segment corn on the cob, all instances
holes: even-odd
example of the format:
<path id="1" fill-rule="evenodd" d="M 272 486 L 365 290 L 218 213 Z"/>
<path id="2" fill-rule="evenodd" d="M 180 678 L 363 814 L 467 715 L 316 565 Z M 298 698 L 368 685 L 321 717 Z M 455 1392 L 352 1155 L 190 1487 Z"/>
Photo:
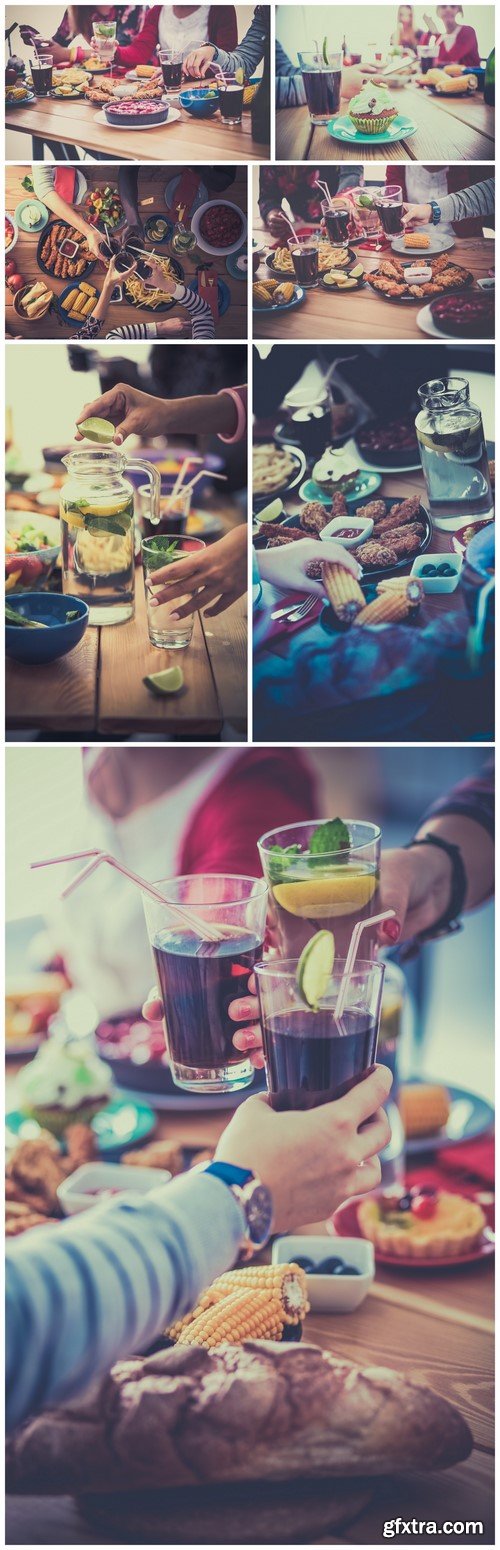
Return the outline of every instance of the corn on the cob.
<path id="1" fill-rule="evenodd" d="M 285 1263 L 280 1265 L 244 1266 L 240 1269 L 225 1273 L 203 1292 L 195 1308 L 170 1327 L 167 1335 L 176 1342 L 185 1328 L 191 1325 L 202 1313 L 226 1299 L 245 1290 L 265 1291 L 269 1299 L 278 1296 L 281 1300 L 281 1314 L 283 1323 L 297 1325 L 309 1310 L 305 1272 L 298 1265 Z"/>
<path id="2" fill-rule="evenodd" d="M 404 590 L 391 591 L 384 591 L 358 613 L 354 623 L 359 626 L 367 626 L 404 621 L 419 606 L 421 595 L 421 589 L 418 582 L 408 582 Z"/>
<path id="3" fill-rule="evenodd" d="M 292 281 L 285 281 L 275 289 L 273 296 L 273 301 L 282 304 L 290 302 L 294 296 L 295 292 L 295 287 Z"/>
<path id="4" fill-rule="evenodd" d="M 256 282 L 253 286 L 253 296 L 254 300 L 259 302 L 264 305 L 271 306 L 272 304 L 272 298 L 270 290 L 268 290 L 264 282 Z"/>
<path id="5" fill-rule="evenodd" d="M 416 1086 L 403 1084 L 400 1089 L 399 1102 L 404 1129 L 407 1137 L 417 1137 L 433 1134 L 444 1126 L 449 1118 L 450 1108 L 449 1094 L 445 1088 L 437 1085 L 424 1084 Z"/>
<path id="6" fill-rule="evenodd" d="M 365 601 L 364 595 L 358 582 L 351 572 L 340 564 L 327 562 L 323 566 L 323 582 L 332 608 L 339 620 L 343 622 L 352 621 L 360 610 L 364 609 Z"/>
<path id="7" fill-rule="evenodd" d="M 376 588 L 377 594 L 382 595 L 385 593 L 405 593 L 408 584 L 408 580 L 407 576 L 397 576 L 384 579 L 378 583 Z"/>
<path id="8" fill-rule="evenodd" d="M 229 1297 L 223 1297 L 220 1302 L 201 1313 L 180 1334 L 178 1343 L 182 1345 L 199 1345 L 209 1349 L 225 1342 L 238 1344 L 249 1338 L 280 1340 L 283 1329 L 283 1312 L 281 1299 L 277 1293 L 271 1297 L 267 1291 L 249 1288 Z"/>
<path id="9" fill-rule="evenodd" d="M 410 232 L 405 232 L 403 240 L 405 247 L 417 248 L 422 250 L 428 248 L 430 244 L 430 238 L 426 233 Z"/>

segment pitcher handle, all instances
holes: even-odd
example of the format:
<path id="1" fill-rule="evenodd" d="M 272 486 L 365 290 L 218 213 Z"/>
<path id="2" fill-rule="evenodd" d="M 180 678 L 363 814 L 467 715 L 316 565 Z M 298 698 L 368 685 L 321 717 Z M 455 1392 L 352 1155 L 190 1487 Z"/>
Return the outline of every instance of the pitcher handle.
<path id="1" fill-rule="evenodd" d="M 126 467 L 141 471 L 145 473 L 151 486 L 151 511 L 149 519 L 153 525 L 158 525 L 161 517 L 160 507 L 161 485 L 161 479 L 157 467 L 146 460 L 134 456 L 126 459 Z"/>

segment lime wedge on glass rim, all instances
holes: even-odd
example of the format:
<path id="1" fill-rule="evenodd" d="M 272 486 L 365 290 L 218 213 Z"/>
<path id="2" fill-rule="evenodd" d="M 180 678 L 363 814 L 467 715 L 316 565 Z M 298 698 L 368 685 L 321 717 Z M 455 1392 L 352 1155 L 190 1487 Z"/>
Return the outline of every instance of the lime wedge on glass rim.
<path id="1" fill-rule="evenodd" d="M 182 688 L 184 681 L 184 677 L 182 669 L 178 666 L 173 666 L 160 672 L 146 676 L 143 680 L 144 685 L 148 688 L 155 694 L 159 695 L 176 693 Z"/>
<path id="2" fill-rule="evenodd" d="M 115 428 L 111 421 L 98 417 L 90 417 L 86 420 L 78 423 L 77 427 L 81 435 L 86 438 L 97 443 L 104 444 L 112 441 L 115 434 Z"/>
<path id="3" fill-rule="evenodd" d="M 333 970 L 335 958 L 335 943 L 333 933 L 325 929 L 316 933 L 304 947 L 297 966 L 296 978 L 299 995 L 308 1007 L 317 1011 L 320 1002 L 326 993 Z"/>

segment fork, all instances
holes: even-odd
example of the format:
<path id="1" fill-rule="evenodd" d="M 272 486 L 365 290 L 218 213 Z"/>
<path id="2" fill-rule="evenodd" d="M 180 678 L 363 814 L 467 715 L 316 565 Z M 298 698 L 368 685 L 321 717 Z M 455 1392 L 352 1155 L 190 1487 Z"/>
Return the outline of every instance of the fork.
<path id="1" fill-rule="evenodd" d="M 285 607 L 272 612 L 271 617 L 272 620 L 286 619 L 289 622 L 298 622 L 304 618 L 310 613 L 316 602 L 316 596 L 308 596 L 299 604 Z"/>

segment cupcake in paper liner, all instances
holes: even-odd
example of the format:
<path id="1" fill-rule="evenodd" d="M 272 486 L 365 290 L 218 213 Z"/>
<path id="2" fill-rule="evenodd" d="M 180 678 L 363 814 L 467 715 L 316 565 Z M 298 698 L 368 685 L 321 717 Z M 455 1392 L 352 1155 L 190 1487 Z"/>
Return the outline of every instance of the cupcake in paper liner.
<path id="1" fill-rule="evenodd" d="M 108 1067 L 96 1054 L 89 1038 L 71 1038 L 63 1031 L 52 1034 L 20 1076 L 18 1085 L 19 1107 L 24 1115 L 35 1120 L 57 1137 L 62 1137 L 67 1127 L 77 1122 L 90 1123 L 97 1113 L 105 1107 L 111 1097 L 112 1079 Z"/>
<path id="2" fill-rule="evenodd" d="M 348 112 L 352 122 L 358 132 L 366 134 L 380 134 L 388 129 L 397 115 L 397 110 L 387 89 L 370 85 L 365 85 L 360 93 L 351 99 Z"/>

